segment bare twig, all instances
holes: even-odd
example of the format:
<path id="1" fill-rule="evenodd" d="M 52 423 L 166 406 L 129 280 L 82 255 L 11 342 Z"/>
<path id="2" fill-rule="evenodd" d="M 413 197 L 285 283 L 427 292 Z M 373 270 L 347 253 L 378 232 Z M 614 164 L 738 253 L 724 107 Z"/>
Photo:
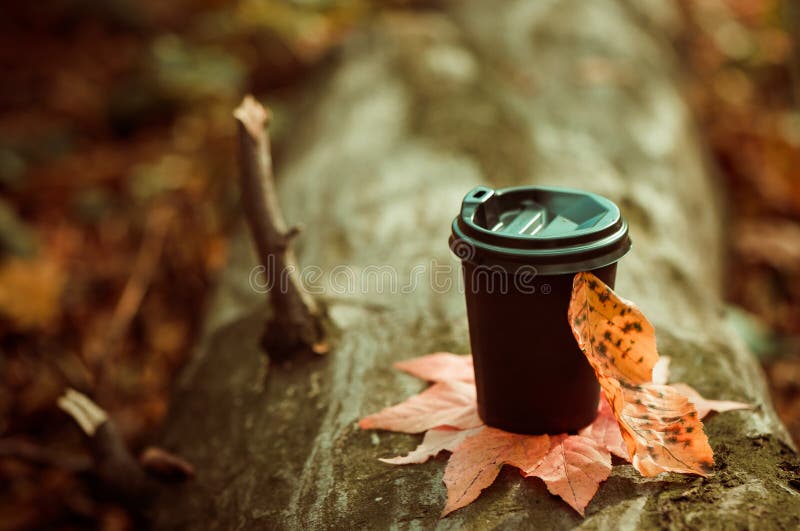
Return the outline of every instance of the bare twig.
<path id="1" fill-rule="evenodd" d="M 138 460 L 133 456 L 114 422 L 108 415 L 105 410 L 85 395 L 73 389 L 67 389 L 58 401 L 58 406 L 75 420 L 87 437 L 87 444 L 93 459 L 92 470 L 112 495 L 121 501 L 136 503 L 155 493 L 153 479 L 161 481 L 181 481 L 192 478 L 194 474 L 192 465 L 178 456 L 154 447 L 147 448 Z M 50 459 L 28 449 L 23 448 L 34 459 Z"/>
<path id="2" fill-rule="evenodd" d="M 149 446 L 139 455 L 139 462 L 144 469 L 148 474 L 165 482 L 176 482 L 194 478 L 195 474 L 194 467 L 186 460 L 159 447 Z"/>
<path id="3" fill-rule="evenodd" d="M 136 502 L 148 496 L 149 492 L 148 480 L 146 475 L 127 447 L 115 424 L 102 408 L 85 395 L 73 389 L 67 389 L 58 401 L 58 406 L 75 420 L 86 436 L 87 444 L 92 455 L 94 464 L 93 469 L 102 483 L 114 497 L 127 502 Z"/>
<path id="4" fill-rule="evenodd" d="M 169 207 L 161 206 L 153 209 L 148 215 L 144 239 L 138 252 L 131 276 L 126 285 L 115 309 L 107 336 L 107 348 L 113 351 L 116 344 L 125 333 L 140 307 L 145 294 L 156 272 L 162 253 L 169 228 L 175 212 Z"/>
<path id="5" fill-rule="evenodd" d="M 73 389 L 67 389 L 65 393 L 58 400 L 58 407 L 71 416 L 81 428 L 88 437 L 93 437 L 100 426 L 108 420 L 107 413 L 85 395 Z"/>
<path id="6" fill-rule="evenodd" d="M 162 205 L 150 211 L 147 218 L 144 237 L 133 265 L 131 274 L 118 301 L 104 334 L 89 350 L 88 363 L 93 369 L 97 390 L 101 393 L 106 390 L 104 384 L 108 384 L 110 379 L 109 372 L 112 367 L 121 342 L 127 333 L 158 270 L 166 239 L 174 214 L 172 209 Z"/>
<path id="7" fill-rule="evenodd" d="M 300 228 L 288 228 L 282 214 L 275 189 L 269 133 L 266 128 L 270 119 L 269 112 L 251 96 L 247 96 L 233 113 L 239 124 L 240 185 L 244 211 L 270 286 L 270 296 L 275 315 L 268 324 L 264 338 L 264 345 L 271 357 L 286 358 L 301 351 L 323 352 L 327 349 L 323 340 L 319 309 L 315 301 L 303 288 L 297 270 L 295 256 L 290 244 Z"/>

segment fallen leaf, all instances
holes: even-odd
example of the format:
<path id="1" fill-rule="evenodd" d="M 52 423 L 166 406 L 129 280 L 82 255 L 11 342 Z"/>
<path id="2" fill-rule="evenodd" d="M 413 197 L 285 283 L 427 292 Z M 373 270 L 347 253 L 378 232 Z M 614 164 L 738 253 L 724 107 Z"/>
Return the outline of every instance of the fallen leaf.
<path id="1" fill-rule="evenodd" d="M 432 428 L 447 426 L 462 429 L 474 428 L 482 424 L 477 412 L 475 384 L 456 381 L 444 381 L 435 383 L 420 394 L 414 395 L 402 403 L 386 408 L 379 412 L 361 419 L 358 425 L 363 429 L 381 429 L 409 433 L 420 433 Z"/>
<path id="2" fill-rule="evenodd" d="M 542 479 L 550 492 L 559 496 L 584 517 L 585 508 L 598 490 L 600 483 L 606 480 L 611 472 L 611 457 L 608 451 L 594 439 L 580 435 L 554 437 L 554 444 L 538 466 L 525 470 L 526 477 L 536 476 Z"/>
<path id="3" fill-rule="evenodd" d="M 482 491 L 494 482 L 503 465 L 508 464 L 524 470 L 534 469 L 550 449 L 549 435 L 525 435 L 515 434 L 489 427 L 485 427 L 467 438 L 454 449 L 445 469 L 444 482 L 447 488 L 448 497 L 442 516 L 467 505 L 476 499 Z"/>
<path id="4" fill-rule="evenodd" d="M 618 421 L 633 466 L 644 476 L 653 476 L 667 471 L 707 475 L 713 465 L 713 454 L 696 410 L 686 397 L 668 386 L 652 383 L 652 373 L 658 359 L 654 329 L 636 306 L 618 297 L 609 287 L 592 274 L 582 272 L 575 275 L 568 316 L 575 338 L 591 365 Z"/>
<path id="5" fill-rule="evenodd" d="M 735 410 L 754 409 L 751 404 L 733 401 L 719 400 L 712 400 L 704 398 L 692 387 L 684 383 L 675 383 L 670 386 L 680 393 L 686 396 L 696 409 L 698 414 L 701 419 L 707 416 L 711 411 L 722 412 Z"/>
<path id="6" fill-rule="evenodd" d="M 435 428 L 431 429 L 426 432 L 422 442 L 416 449 L 405 455 L 392 458 L 380 458 L 379 460 L 385 463 L 399 465 L 404 464 L 421 463 L 426 462 L 429 458 L 434 457 L 442 451 L 452 451 L 466 438 L 476 433 L 484 427 L 480 427 L 464 430 L 450 428 Z"/>
<path id="7" fill-rule="evenodd" d="M 722 412 L 736 410 L 753 409 L 752 405 L 745 403 L 733 401 L 717 400 L 712 400 L 706 399 L 692 387 L 685 383 L 672 383 L 671 387 L 687 397 L 691 403 L 695 406 L 700 419 L 705 418 L 711 411 Z M 661 356 L 653 369 L 653 383 L 667 384 L 669 377 L 670 358 L 667 356 Z"/>
<path id="8" fill-rule="evenodd" d="M 435 353 L 395 363 L 394 367 L 407 373 L 424 380 L 433 382 L 449 380 L 454 380 L 468 382 L 474 382 L 474 373 L 472 355 L 460 355 L 444 352 Z"/>
<path id="9" fill-rule="evenodd" d="M 688 398 L 670 386 L 658 384 L 647 383 L 631 388 L 623 389 L 623 408 L 617 415 L 634 467 L 644 476 L 654 476 L 664 472 L 692 473 L 704 476 L 711 472 L 713 465 L 713 455 L 697 411 Z"/>
<path id="10" fill-rule="evenodd" d="M 581 514 L 611 470 L 611 453 L 631 462 L 642 475 L 653 476 L 666 470 L 704 474 L 714 461 L 699 418 L 707 413 L 704 404 L 721 411 L 748 406 L 737 402 L 707 401 L 686 384 L 664 385 L 669 377 L 669 357 L 657 357 L 654 341 L 647 341 L 647 325 L 635 330 L 645 335 L 643 343 L 652 349 L 646 357 L 654 382 L 644 381 L 634 386 L 624 375 L 647 377 L 648 370 L 631 370 L 608 348 L 605 353 L 620 380 L 597 372 L 604 388 L 596 419 L 576 435 L 518 435 L 482 425 L 476 413 L 476 400 L 471 357 L 440 352 L 397 363 L 394 367 L 435 384 L 402 403 L 362 419 L 359 424 L 364 429 L 385 429 L 415 433 L 427 430 L 421 443 L 407 455 L 379 459 L 385 463 L 396 465 L 424 462 L 443 451 L 452 451 L 445 474 L 448 499 L 443 516 L 474 501 L 495 479 L 504 464 L 518 467 L 525 477 L 541 477 L 550 492 L 561 497 Z M 612 293 L 603 298 L 613 304 L 619 300 Z M 606 398 L 605 392 L 613 393 L 616 407 Z M 604 330 L 611 328 L 612 318 L 602 317 L 606 322 Z M 636 335 L 628 338 L 627 345 L 636 345 Z M 632 347 L 627 353 L 645 357 Z M 692 406 L 693 399 L 699 404 L 700 414 Z M 624 315 L 635 316 L 633 312 L 624 311 Z M 626 344 L 621 341 L 611 348 Z"/>
<path id="11" fill-rule="evenodd" d="M 595 370 L 601 372 L 604 378 L 611 378 L 634 385 L 652 381 L 652 371 L 658 359 L 654 329 L 647 319 L 634 304 L 619 297 L 592 273 L 576 273 L 573 283 L 573 290 L 568 316 L 576 339 Z"/>
<path id="12" fill-rule="evenodd" d="M 611 453 L 630 462 L 630 457 L 617 420 L 608 402 L 602 394 L 599 402 L 598 415 L 592 424 L 582 429 L 578 434 L 594 440 Z"/>

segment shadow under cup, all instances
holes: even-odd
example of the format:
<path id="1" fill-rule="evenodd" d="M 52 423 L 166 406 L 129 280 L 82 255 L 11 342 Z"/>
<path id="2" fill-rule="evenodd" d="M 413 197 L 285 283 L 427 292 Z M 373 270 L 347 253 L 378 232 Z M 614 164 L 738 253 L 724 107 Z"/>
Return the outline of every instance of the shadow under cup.
<path id="1" fill-rule="evenodd" d="M 599 387 L 594 372 L 573 336 L 567 317 L 574 275 L 580 271 L 590 271 L 613 289 L 617 269 L 616 263 L 631 247 L 627 225 L 614 202 L 595 194 L 557 187 L 520 187 L 495 190 L 478 186 L 464 197 L 460 214 L 453 222 L 450 246 L 462 262 L 470 337 L 475 373 L 479 415 L 486 424 L 511 432 L 534 434 L 575 432 L 593 421 L 597 413 Z"/>

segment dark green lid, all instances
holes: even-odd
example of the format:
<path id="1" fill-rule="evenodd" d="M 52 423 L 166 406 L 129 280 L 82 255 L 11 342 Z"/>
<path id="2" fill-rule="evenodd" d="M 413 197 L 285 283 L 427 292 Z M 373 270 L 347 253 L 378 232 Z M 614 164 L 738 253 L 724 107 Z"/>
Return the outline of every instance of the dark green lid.
<path id="1" fill-rule="evenodd" d="M 540 274 L 560 274 L 591 270 L 614 263 L 627 253 L 631 246 L 627 225 L 618 208 L 612 201 L 596 194 L 568 188 L 537 186 L 505 188 L 496 190 L 480 185 L 467 193 L 463 200 L 460 214 L 453 222 L 450 243 L 452 251 L 461 259 L 479 264 L 496 265 L 512 270 L 522 265 L 534 265 Z"/>

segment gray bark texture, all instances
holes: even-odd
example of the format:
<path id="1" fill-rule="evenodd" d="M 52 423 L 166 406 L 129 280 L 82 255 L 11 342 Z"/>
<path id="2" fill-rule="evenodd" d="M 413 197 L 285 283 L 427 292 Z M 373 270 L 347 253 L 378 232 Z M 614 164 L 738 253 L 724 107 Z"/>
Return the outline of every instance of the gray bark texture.
<path id="1" fill-rule="evenodd" d="M 307 227 L 296 243 L 300 265 L 321 267 L 324 302 L 338 330 L 329 355 L 267 366 L 257 343 L 271 311 L 249 284 L 250 270 L 258 263 L 243 230 L 239 232 L 197 355 L 181 377 L 161 444 L 188 458 L 198 469 L 195 482 L 163 490 L 151 510 L 158 529 L 452 529 L 795 528 L 800 524 L 799 461 L 772 407 L 759 366 L 722 319 L 723 208 L 677 86 L 678 63 L 669 42 L 678 21 L 670 2 L 611 0 L 520 0 L 457 3 L 449 13 L 388 14 L 351 39 L 316 86 L 313 103 L 295 112 L 297 124 L 277 172 L 280 197 L 289 222 Z M 392 362 L 436 351 L 469 352 L 464 297 L 455 288 L 442 292 L 430 285 L 431 267 L 458 267 L 447 248 L 449 226 L 466 191 L 480 183 L 492 185 L 553 184 L 589 189 L 617 201 L 630 223 L 634 249 L 618 266 L 617 293 L 636 302 L 656 326 L 661 355 L 672 356 L 673 381 L 686 381 L 707 397 L 751 402 L 756 410 L 709 416 L 705 425 L 717 461 L 712 478 L 677 475 L 642 478 L 627 464 L 617 464 L 582 518 L 537 481 L 508 470 L 474 503 L 442 520 L 444 456 L 421 465 L 389 466 L 376 458 L 402 454 L 419 444 L 420 436 L 358 430 L 356 420 L 424 389 L 424 383 L 391 369 Z M 424 267 L 416 288 L 404 294 L 380 285 L 369 266 L 398 270 L 400 287 Z M 351 272 L 374 280 L 348 288 Z"/>

